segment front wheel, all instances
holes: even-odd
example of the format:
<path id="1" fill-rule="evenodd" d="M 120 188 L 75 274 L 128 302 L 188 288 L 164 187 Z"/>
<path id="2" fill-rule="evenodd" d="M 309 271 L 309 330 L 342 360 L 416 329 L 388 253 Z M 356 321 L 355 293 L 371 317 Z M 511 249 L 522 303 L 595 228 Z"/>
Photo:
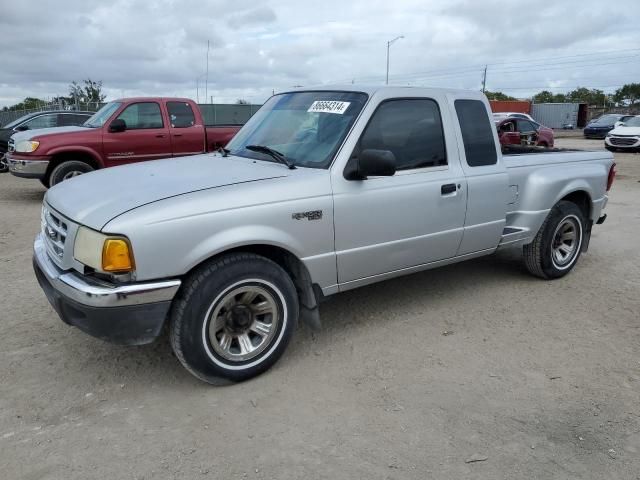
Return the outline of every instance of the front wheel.
<path id="1" fill-rule="evenodd" d="M 551 279 L 562 277 L 571 271 L 575 265 L 581 253 L 584 231 L 585 219 L 582 210 L 574 203 L 567 201 L 560 201 L 553 207 L 532 243 L 523 246 L 523 256 L 525 265 L 531 274 L 542 278 Z"/>
<path id="2" fill-rule="evenodd" d="M 299 311 L 298 300 L 295 287 L 289 275 L 276 263 L 266 258 L 251 253 L 236 253 L 223 256 L 203 265 L 187 278 L 173 306 L 170 319 L 170 336 L 172 347 L 178 359 L 196 377 L 208 383 L 220 384 L 222 380 L 235 382 L 251 378 L 269 369 L 284 352 L 296 327 Z"/>
<path id="3" fill-rule="evenodd" d="M 53 186 L 64 181 L 79 175 L 93 171 L 93 167 L 85 162 L 74 160 L 67 160 L 54 167 L 48 177 L 47 185 L 43 183 L 46 186 Z"/>

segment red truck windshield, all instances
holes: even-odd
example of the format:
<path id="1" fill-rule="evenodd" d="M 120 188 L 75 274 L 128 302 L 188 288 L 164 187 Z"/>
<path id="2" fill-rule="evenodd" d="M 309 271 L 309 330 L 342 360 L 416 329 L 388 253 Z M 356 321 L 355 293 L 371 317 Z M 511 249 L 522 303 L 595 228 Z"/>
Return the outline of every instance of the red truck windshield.
<path id="1" fill-rule="evenodd" d="M 245 148 L 249 146 L 258 146 L 267 147 L 283 154 L 289 162 L 296 166 L 316 168 L 328 168 L 335 154 L 368 98 L 366 94 L 357 92 L 313 91 L 280 94 L 271 97 L 249 121 L 226 147 L 234 155 L 262 160 L 274 161 L 273 157 L 265 153 Z"/>
<path id="2" fill-rule="evenodd" d="M 122 104 L 119 102 L 110 102 L 105 105 L 100 109 L 83 124 L 83 126 L 93 128 L 98 128 L 103 126 L 104 124 L 110 117 L 119 107 Z"/>

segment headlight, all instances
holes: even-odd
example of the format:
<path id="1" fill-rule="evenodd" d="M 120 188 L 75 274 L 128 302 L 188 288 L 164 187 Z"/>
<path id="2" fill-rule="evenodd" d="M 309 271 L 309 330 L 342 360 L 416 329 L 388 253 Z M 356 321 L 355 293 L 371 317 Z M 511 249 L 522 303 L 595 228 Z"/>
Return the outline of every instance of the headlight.
<path id="1" fill-rule="evenodd" d="M 39 142 L 34 140 L 23 140 L 15 143 L 15 151 L 22 153 L 30 153 L 35 151 L 39 147 Z"/>
<path id="2" fill-rule="evenodd" d="M 114 273 L 124 273 L 133 271 L 135 268 L 135 264 L 132 250 L 129 241 L 125 237 L 105 235 L 85 227 L 80 227 L 77 232 L 74 247 L 74 258 L 80 262 L 99 271 Z"/>

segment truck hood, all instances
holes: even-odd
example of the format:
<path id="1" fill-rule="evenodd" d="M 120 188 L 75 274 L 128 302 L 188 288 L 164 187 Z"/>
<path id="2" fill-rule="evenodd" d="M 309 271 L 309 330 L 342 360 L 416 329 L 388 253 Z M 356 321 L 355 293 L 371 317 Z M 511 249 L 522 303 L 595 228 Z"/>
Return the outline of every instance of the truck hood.
<path id="1" fill-rule="evenodd" d="M 91 129 L 87 127 L 75 126 L 67 126 L 63 127 L 55 127 L 22 131 L 14 133 L 12 137 L 16 143 L 22 140 L 30 140 L 41 137 L 47 135 L 51 135 L 64 134 L 72 132 L 83 131 L 90 131 Z"/>
<path id="2" fill-rule="evenodd" d="M 635 127 L 619 126 L 610 131 L 609 133 L 613 135 L 630 136 L 640 136 L 640 127 Z"/>
<path id="3" fill-rule="evenodd" d="M 50 188 L 45 197 L 45 202 L 52 208 L 73 221 L 100 231 L 110 220 L 132 209 L 168 198 L 203 190 L 288 176 L 289 170 L 280 164 L 232 156 L 223 157 L 218 154 L 202 154 L 188 157 L 151 161 L 100 170 L 70 179 Z"/>

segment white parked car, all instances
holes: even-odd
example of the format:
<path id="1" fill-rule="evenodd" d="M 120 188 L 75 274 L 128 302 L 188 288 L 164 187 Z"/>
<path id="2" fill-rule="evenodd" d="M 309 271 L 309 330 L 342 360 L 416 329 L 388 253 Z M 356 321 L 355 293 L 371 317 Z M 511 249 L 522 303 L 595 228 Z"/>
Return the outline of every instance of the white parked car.
<path id="1" fill-rule="evenodd" d="M 623 150 L 640 149 L 640 115 L 628 119 L 623 123 L 617 126 L 606 135 L 605 140 L 605 148 L 610 151 Z"/>
<path id="2" fill-rule="evenodd" d="M 503 120 L 507 118 L 517 118 L 529 120 L 535 122 L 535 120 L 529 115 L 524 113 L 516 112 L 497 112 L 493 114 L 493 118 L 496 123 Z"/>

